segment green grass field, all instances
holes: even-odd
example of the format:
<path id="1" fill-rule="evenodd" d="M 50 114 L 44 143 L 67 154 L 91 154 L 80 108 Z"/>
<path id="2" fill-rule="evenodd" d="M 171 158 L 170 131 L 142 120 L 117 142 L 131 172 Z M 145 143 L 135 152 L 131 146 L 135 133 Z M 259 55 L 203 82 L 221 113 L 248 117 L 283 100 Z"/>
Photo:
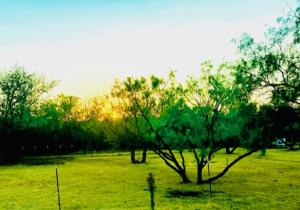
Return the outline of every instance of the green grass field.
<path id="1" fill-rule="evenodd" d="M 149 155 L 146 164 L 131 165 L 129 161 L 129 156 L 124 154 L 120 156 L 113 154 L 99 154 L 95 156 L 71 156 L 59 158 L 59 172 L 62 209 L 149 209 L 149 194 L 147 187 L 146 179 L 149 172 L 154 172 L 157 188 L 155 196 L 156 209 L 174 209 L 178 210 L 201 209 L 300 209 L 300 151 L 288 151 L 281 149 L 276 150 L 268 150 L 266 156 L 261 156 L 257 153 L 241 161 L 232 168 L 224 177 L 212 184 L 213 194 L 210 198 L 208 185 L 198 186 L 194 184 L 180 184 L 180 178 L 170 169 L 164 165 L 163 161 L 153 154 Z M 57 201 L 54 158 L 38 158 L 13 166 L 0 166 L 0 178 L 1 182 L 0 193 L 0 209 L 57 209 Z M 229 156 L 220 151 L 211 164 L 212 175 L 216 172 L 237 154 Z M 188 165 L 189 177 L 195 181 L 195 163 L 190 159 Z M 199 195 L 183 196 L 184 192 L 199 192 Z"/>

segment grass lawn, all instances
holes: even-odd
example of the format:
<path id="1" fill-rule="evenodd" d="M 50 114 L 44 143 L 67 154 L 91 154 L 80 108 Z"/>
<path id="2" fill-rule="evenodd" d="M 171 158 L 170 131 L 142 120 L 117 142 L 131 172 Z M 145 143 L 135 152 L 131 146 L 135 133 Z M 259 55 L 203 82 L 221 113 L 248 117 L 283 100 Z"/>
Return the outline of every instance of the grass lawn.
<path id="1" fill-rule="evenodd" d="M 300 151 L 287 151 L 283 149 L 267 150 L 266 156 L 261 156 L 257 153 L 239 162 L 223 177 L 212 184 L 213 194 L 210 198 L 208 185 L 198 186 L 194 184 L 180 184 L 181 179 L 154 154 L 149 155 L 146 164 L 130 165 L 129 155 L 103 154 L 95 156 L 71 156 L 58 158 L 62 209 L 134 209 L 138 210 L 149 209 L 149 194 L 147 187 L 146 179 L 149 172 L 153 172 L 157 187 L 155 197 L 156 209 L 194 210 L 201 209 L 300 209 Z M 0 166 L 0 209 L 57 209 L 57 202 L 54 157 L 34 159 L 25 163 L 12 166 Z M 216 173 L 229 161 L 237 155 L 227 155 L 221 150 L 211 163 L 212 175 Z M 188 156 L 188 175 L 194 181 L 196 177 L 195 162 Z M 183 196 L 189 191 L 200 193 L 192 196 Z M 207 169 L 204 174 L 207 175 Z"/>

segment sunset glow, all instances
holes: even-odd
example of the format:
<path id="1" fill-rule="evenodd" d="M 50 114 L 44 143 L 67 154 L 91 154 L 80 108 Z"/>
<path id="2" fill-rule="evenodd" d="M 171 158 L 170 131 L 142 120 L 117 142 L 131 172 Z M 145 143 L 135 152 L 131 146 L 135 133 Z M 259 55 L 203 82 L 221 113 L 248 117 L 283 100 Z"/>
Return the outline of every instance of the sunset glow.
<path id="1" fill-rule="evenodd" d="M 236 56 L 235 46 L 231 43 L 231 38 L 237 38 L 244 32 L 251 31 L 254 37 L 261 38 L 266 25 L 272 25 L 276 17 L 284 13 L 283 8 L 288 8 L 286 1 L 282 0 L 261 1 L 257 0 L 237 1 L 191 1 L 125 1 L 49 1 L 33 1 L 1 1 L 0 7 L 1 11 L 0 16 L 1 31 L 0 36 L 0 66 L 2 70 L 16 64 L 23 66 L 29 71 L 43 74 L 49 79 L 60 80 L 60 85 L 56 88 L 55 93 L 63 92 L 67 94 L 88 97 L 102 94 L 108 91 L 114 79 L 128 76 L 147 75 L 154 74 L 166 76 L 170 69 L 177 70 L 178 78 L 184 78 L 188 74 L 197 74 L 201 62 L 208 59 L 216 63 L 226 60 L 233 60 Z"/>

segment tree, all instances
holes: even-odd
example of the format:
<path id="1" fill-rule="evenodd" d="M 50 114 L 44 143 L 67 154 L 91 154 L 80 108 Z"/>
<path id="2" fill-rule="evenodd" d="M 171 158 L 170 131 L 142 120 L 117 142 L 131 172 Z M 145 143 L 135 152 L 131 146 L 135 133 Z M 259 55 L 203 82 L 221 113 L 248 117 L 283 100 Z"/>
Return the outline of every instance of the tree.
<path id="1" fill-rule="evenodd" d="M 108 133 L 112 134 L 113 136 L 117 138 L 118 146 L 119 148 L 123 148 L 130 149 L 131 153 L 131 163 L 146 163 L 146 156 L 148 147 L 145 132 L 145 121 L 141 117 L 137 108 L 131 105 L 132 92 L 128 91 L 130 84 L 126 84 L 116 80 L 113 86 L 110 94 L 111 98 L 110 99 L 111 105 L 114 112 L 120 119 L 107 119 L 106 121 L 109 125 Z M 141 160 L 137 160 L 135 154 L 137 149 L 142 149 L 142 156 Z"/>
<path id="2" fill-rule="evenodd" d="M 172 144 L 177 146 L 177 148 L 190 148 L 192 151 L 197 164 L 197 184 L 202 184 L 214 181 L 220 178 L 235 164 L 242 159 L 261 149 L 264 149 L 267 145 L 266 141 L 261 141 L 260 132 L 257 125 L 254 123 L 254 127 L 249 125 L 256 121 L 250 119 L 256 119 L 256 108 L 252 105 L 246 105 L 239 107 L 240 108 L 226 113 L 219 112 L 216 125 L 214 127 L 213 131 L 206 127 L 207 119 L 201 115 L 193 108 L 186 105 L 181 105 L 169 111 L 168 121 L 163 118 L 164 123 L 161 124 L 160 129 L 161 127 L 160 133 L 163 137 L 164 141 L 168 143 L 172 142 Z M 245 148 L 247 151 L 235 159 L 226 166 L 216 175 L 204 181 L 202 175 L 204 168 L 211 159 L 215 156 L 216 152 L 226 147 L 224 143 L 231 136 L 237 136 L 239 146 Z M 212 136 L 208 133 L 212 132 Z"/>
<path id="3" fill-rule="evenodd" d="M 81 115 L 81 128 L 83 129 L 85 138 L 81 140 L 84 141 L 88 141 L 88 145 L 90 145 L 90 148 L 94 150 L 98 150 L 107 148 L 110 144 L 112 142 L 107 141 L 106 136 L 106 126 L 105 122 L 108 117 L 112 117 L 111 111 L 112 113 L 112 111 L 109 106 L 109 102 L 106 97 L 95 97 L 88 101 L 88 102 L 85 106 L 84 110 L 83 111 L 84 113 L 82 117 Z"/>
<path id="4" fill-rule="evenodd" d="M 13 139 L 13 134 L 16 134 L 18 130 L 22 129 L 28 125 L 31 117 L 34 113 L 44 95 L 56 85 L 56 81 L 50 82 L 46 82 L 44 76 L 38 76 L 34 74 L 27 73 L 23 68 L 18 66 L 14 66 L 11 70 L 0 75 L 0 106 L 1 126 L 1 130 L 2 136 L 0 144 L 1 144 L 0 154 L 2 162 L 8 158 L 12 158 L 15 143 Z"/>
<path id="5" fill-rule="evenodd" d="M 128 77 L 126 80 L 121 83 L 119 88 L 126 96 L 127 101 L 126 109 L 131 116 L 135 119 L 138 125 L 142 125 L 140 131 L 142 131 L 144 138 L 147 142 L 148 147 L 153 151 L 173 170 L 181 177 L 184 183 L 190 182 L 187 176 L 186 171 L 185 160 L 183 154 L 183 148 L 179 148 L 178 154 L 176 148 L 172 141 L 167 141 L 171 139 L 163 137 L 160 127 L 161 123 L 159 118 L 164 112 L 173 106 L 176 102 L 174 92 L 172 89 L 174 76 L 172 72 L 168 81 L 166 81 L 157 77 L 153 76 L 147 79 L 143 77 L 137 78 Z"/>
<path id="6" fill-rule="evenodd" d="M 235 163 L 257 151 L 265 148 L 270 142 L 259 137 L 261 133 L 255 121 L 257 112 L 254 105 L 248 105 L 248 95 L 241 87 L 234 84 L 234 78 L 227 73 L 230 69 L 227 65 L 223 65 L 214 72 L 213 67 L 210 63 L 204 63 L 202 69 L 200 78 L 198 79 L 191 77 L 186 81 L 186 86 L 176 83 L 173 72 L 168 82 L 153 76 L 148 79 L 142 77 L 137 79 L 131 78 L 126 79 L 123 84 L 130 100 L 129 107 L 136 110 L 137 115 L 143 119 L 146 125 L 145 129 L 148 136 L 147 140 L 151 143 L 151 149 L 172 169 L 181 176 L 183 182 L 191 182 L 187 176 L 184 150 L 189 149 L 193 152 L 197 165 L 197 183 L 201 184 L 217 180 L 225 174 Z M 209 160 L 221 149 L 228 147 L 230 139 L 236 139 L 234 146 L 240 146 L 246 148 L 246 152 L 238 157 L 230 163 L 217 175 L 207 180 L 203 180 L 202 175 L 203 170 Z"/>
<path id="7" fill-rule="evenodd" d="M 197 164 L 197 185 L 216 180 L 221 177 L 236 163 L 240 160 L 250 155 L 260 149 L 265 148 L 258 142 L 254 143 L 253 139 L 245 134 L 251 131 L 246 129 L 250 116 L 256 113 L 255 109 L 249 109 L 249 113 L 242 111 L 248 107 L 248 94 L 239 86 L 234 84 L 234 78 L 230 75 L 231 67 L 226 64 L 222 65 L 216 70 L 213 71 L 213 65 L 206 61 L 202 66 L 201 76 L 198 79 L 191 77 L 186 81 L 186 87 L 179 85 L 177 90 L 188 108 L 190 114 L 182 119 L 187 119 L 183 121 L 177 120 L 176 124 L 180 123 L 178 132 L 187 138 L 187 142 L 193 153 Z M 231 162 L 217 175 L 207 180 L 203 180 L 202 175 L 204 168 L 214 155 L 218 151 L 224 148 L 228 148 L 229 145 L 235 148 L 239 146 L 246 148 L 246 152 Z M 246 142 L 252 142 L 250 147 Z M 234 138 L 234 144 L 231 143 Z M 258 136 L 259 132 L 254 135 Z"/>
<path id="8" fill-rule="evenodd" d="M 104 147 L 103 138 L 103 131 L 101 122 L 97 119 L 97 115 L 93 112 L 96 110 L 90 110 L 85 108 L 81 102 L 80 98 L 73 96 L 68 96 L 61 94 L 56 97 L 52 99 L 47 100 L 41 107 L 39 115 L 43 123 L 40 130 L 46 136 L 52 140 L 51 144 L 54 146 L 61 147 L 60 151 L 63 152 L 69 151 L 72 145 L 72 150 L 79 149 L 87 150 L 100 149 L 100 145 Z M 91 113 L 92 111 L 94 115 Z"/>
<path id="9" fill-rule="evenodd" d="M 269 28 L 266 33 L 266 40 L 261 42 L 257 42 L 249 34 L 244 34 L 241 38 L 238 44 L 238 48 L 242 54 L 236 66 L 236 83 L 243 85 L 244 88 L 254 95 L 258 95 L 258 92 L 262 92 L 265 95 L 270 95 L 270 101 L 272 105 L 267 114 L 273 114 L 267 118 L 273 121 L 268 123 L 274 125 L 269 127 L 274 134 L 272 138 L 285 138 L 291 149 L 299 139 L 296 134 L 299 133 L 299 125 L 295 122 L 299 119 L 297 113 L 299 109 L 300 101 L 300 53 L 299 49 L 300 43 L 300 6 L 298 0 L 298 5 L 294 11 L 290 11 L 286 16 L 277 18 L 278 26 Z"/>
<path id="10" fill-rule="evenodd" d="M 281 105 L 298 106 L 299 108 L 300 100 L 300 54 L 299 50 L 300 38 L 300 6 L 298 3 L 296 10 L 288 13 L 286 17 L 281 17 L 277 18 L 278 26 L 276 27 L 269 28 L 266 34 L 266 41 L 262 42 L 256 42 L 249 34 L 244 34 L 241 38 L 238 44 L 238 48 L 241 53 L 241 57 L 236 67 L 236 80 L 238 84 L 243 84 L 246 89 L 251 92 L 259 90 L 270 93 L 273 104 Z"/>

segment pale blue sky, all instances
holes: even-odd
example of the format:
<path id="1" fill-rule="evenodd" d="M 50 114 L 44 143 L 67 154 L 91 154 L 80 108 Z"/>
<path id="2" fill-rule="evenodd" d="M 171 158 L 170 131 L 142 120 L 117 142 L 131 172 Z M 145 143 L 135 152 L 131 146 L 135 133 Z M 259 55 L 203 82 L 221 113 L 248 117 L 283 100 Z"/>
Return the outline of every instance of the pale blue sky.
<path id="1" fill-rule="evenodd" d="M 0 69 L 7 68 L 15 64 L 21 65 L 30 71 L 45 74 L 46 78 L 60 80 L 58 91 L 62 91 L 68 94 L 83 96 L 98 95 L 108 90 L 114 78 L 123 78 L 128 75 L 149 75 L 153 73 L 166 76 L 170 68 L 178 70 L 178 77 L 183 77 L 188 74 L 197 74 L 201 62 L 208 59 L 218 63 L 226 59 L 234 59 L 235 47 L 230 41 L 244 32 L 248 32 L 261 39 L 266 24 L 271 25 L 275 22 L 275 18 L 281 15 L 289 9 L 287 2 L 291 5 L 295 5 L 295 0 L 168 0 L 129 0 L 107 1 L 51 0 L 47 1 L 39 0 L 0 0 Z"/>

